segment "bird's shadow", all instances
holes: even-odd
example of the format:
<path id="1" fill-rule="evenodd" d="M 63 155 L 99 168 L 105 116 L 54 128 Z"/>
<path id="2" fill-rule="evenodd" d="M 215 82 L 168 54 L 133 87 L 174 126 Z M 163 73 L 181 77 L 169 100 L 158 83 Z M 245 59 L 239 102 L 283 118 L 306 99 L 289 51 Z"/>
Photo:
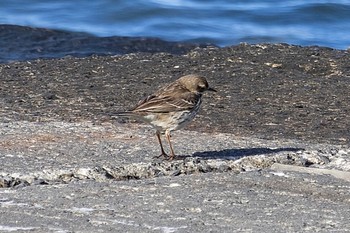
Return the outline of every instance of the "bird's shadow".
<path id="1" fill-rule="evenodd" d="M 244 157 L 259 155 L 266 154 L 272 154 L 282 152 L 294 152 L 301 151 L 305 150 L 303 148 L 283 147 L 274 149 L 263 147 L 259 148 L 248 148 L 232 149 L 228 149 L 217 151 L 211 151 L 197 152 L 192 155 L 188 156 L 182 156 L 185 157 L 198 157 L 204 159 L 228 159 L 235 160 L 239 158 Z"/>

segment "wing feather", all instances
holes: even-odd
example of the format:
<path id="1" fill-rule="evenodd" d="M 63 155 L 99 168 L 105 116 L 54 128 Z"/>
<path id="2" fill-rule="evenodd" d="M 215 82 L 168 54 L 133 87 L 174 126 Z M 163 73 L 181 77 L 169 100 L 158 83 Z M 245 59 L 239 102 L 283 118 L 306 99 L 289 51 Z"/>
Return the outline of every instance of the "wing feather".
<path id="1" fill-rule="evenodd" d="M 140 112 L 163 113 L 190 110 L 196 106 L 200 100 L 201 94 L 191 92 L 178 82 L 174 82 L 169 85 L 164 87 L 153 94 L 148 96 L 139 102 L 131 111 L 134 112 Z"/>
<path id="2" fill-rule="evenodd" d="M 163 95 L 157 96 L 153 95 L 149 96 L 139 103 L 132 111 L 135 112 L 144 112 L 161 113 L 174 112 L 179 111 L 190 110 L 195 107 L 200 99 L 200 96 L 190 92 L 185 92 L 180 95 Z"/>

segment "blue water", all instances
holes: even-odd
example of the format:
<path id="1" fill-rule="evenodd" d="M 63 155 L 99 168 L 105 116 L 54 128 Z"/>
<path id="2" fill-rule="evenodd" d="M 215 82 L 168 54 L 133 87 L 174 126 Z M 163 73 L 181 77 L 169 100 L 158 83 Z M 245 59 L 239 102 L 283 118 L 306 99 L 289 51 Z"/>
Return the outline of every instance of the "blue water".
<path id="1" fill-rule="evenodd" d="M 84 0 L 0 0 L 0 24 L 10 24 L 68 30 L 72 31 L 87 32 L 99 36 L 138 36 L 157 37 L 165 40 L 176 41 L 208 42 L 223 46 L 236 44 L 242 42 L 254 43 L 267 42 L 282 42 L 301 45 L 315 45 L 326 46 L 341 49 L 346 49 L 350 47 L 350 0 L 335 0 L 331 1 L 315 0 L 304 1 L 300 0 L 240 0 L 236 1 L 222 0 L 151 0 L 147 1 L 139 0 L 98 0 L 94 1 Z"/>

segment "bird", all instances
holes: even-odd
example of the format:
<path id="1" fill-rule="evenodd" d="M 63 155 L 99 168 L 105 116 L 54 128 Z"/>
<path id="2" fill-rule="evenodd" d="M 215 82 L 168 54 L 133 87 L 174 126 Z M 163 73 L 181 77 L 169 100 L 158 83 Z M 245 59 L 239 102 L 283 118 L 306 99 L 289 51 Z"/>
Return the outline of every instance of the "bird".
<path id="1" fill-rule="evenodd" d="M 176 157 L 173 146 L 170 139 L 172 131 L 178 130 L 183 128 L 194 119 L 199 110 L 202 103 L 202 96 L 203 92 L 208 91 L 216 92 L 216 90 L 210 87 L 205 77 L 195 74 L 190 74 L 181 77 L 175 81 L 167 85 L 143 99 L 139 101 L 137 105 L 128 111 L 115 113 L 115 116 L 132 118 L 149 124 L 155 128 L 158 141 L 160 146 L 161 152 L 160 156 L 154 156 L 157 158 L 164 157 L 165 159 L 172 160 Z M 161 134 L 165 134 L 165 137 L 169 145 L 170 151 L 170 155 L 167 155 L 163 147 L 161 138 Z"/>

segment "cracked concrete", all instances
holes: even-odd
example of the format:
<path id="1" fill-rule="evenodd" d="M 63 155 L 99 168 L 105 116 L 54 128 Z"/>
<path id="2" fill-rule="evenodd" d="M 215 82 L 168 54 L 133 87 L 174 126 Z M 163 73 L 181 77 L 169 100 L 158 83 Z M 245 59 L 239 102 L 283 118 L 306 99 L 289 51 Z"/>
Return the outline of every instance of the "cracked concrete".
<path id="1" fill-rule="evenodd" d="M 316 168 L 331 171 L 341 170 L 346 173 L 350 170 L 348 158 L 350 150 L 346 145 L 313 144 L 295 140 L 267 140 L 239 137 L 230 134 L 216 133 L 202 133 L 191 131 L 181 131 L 173 133 L 173 141 L 180 158 L 170 162 L 152 158 L 159 150 L 152 128 L 144 125 L 134 124 L 105 123 L 98 125 L 88 122 L 71 123 L 55 122 L 24 122 L 0 123 L 0 165 L 0 186 L 0 231 L 33 232 L 182 232 L 314 232 L 345 231 L 349 229 L 350 185 L 347 181 L 317 172 L 313 174 Z M 277 164 L 289 165 L 293 168 L 302 168 L 305 170 L 283 169 Z"/>
<path id="2" fill-rule="evenodd" d="M 44 122 L 40 123 L 24 122 L 15 122 L 11 123 L 2 123 L 0 133 L 5 136 L 0 138 L 1 154 L 0 161 L 2 165 L 0 173 L 3 187 L 10 186 L 36 184 L 64 183 L 74 180 L 92 179 L 97 181 L 138 179 L 151 178 L 162 176 L 174 176 L 185 174 L 232 171 L 236 172 L 245 171 L 270 167 L 274 162 L 304 166 L 331 166 L 345 170 L 350 170 L 350 166 L 339 166 L 343 164 L 349 164 L 345 160 L 350 150 L 345 146 L 332 146 L 325 144 L 306 144 L 295 140 L 273 141 L 249 138 L 242 138 L 227 134 L 208 134 L 189 131 L 175 132 L 173 138 L 177 151 L 182 154 L 174 161 L 170 162 L 152 158 L 158 153 L 159 148 L 154 136 L 153 129 L 144 125 L 106 124 L 96 125 L 88 122 L 80 123 Z M 198 151 L 191 149 L 196 147 Z"/>

